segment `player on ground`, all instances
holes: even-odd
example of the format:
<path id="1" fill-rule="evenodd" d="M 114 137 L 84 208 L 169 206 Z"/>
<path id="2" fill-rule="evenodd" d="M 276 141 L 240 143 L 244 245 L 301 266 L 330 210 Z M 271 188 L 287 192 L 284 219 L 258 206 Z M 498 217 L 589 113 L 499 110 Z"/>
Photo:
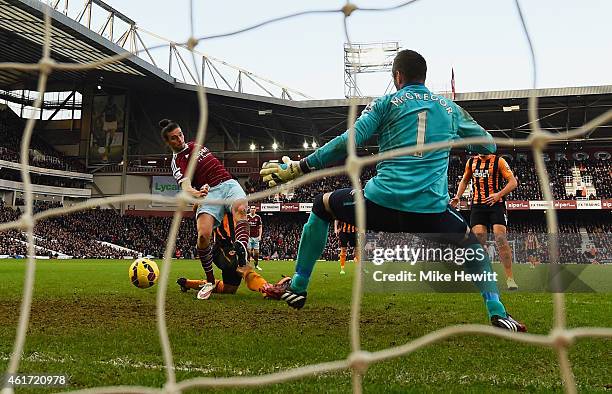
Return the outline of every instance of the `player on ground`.
<path id="1" fill-rule="evenodd" d="M 250 231 L 248 243 L 248 249 L 249 255 L 253 258 L 254 262 L 254 267 L 258 270 L 262 270 L 258 263 L 259 257 L 259 245 L 261 240 L 263 229 L 262 220 L 260 216 L 256 213 L 256 207 L 251 205 L 247 218 L 249 225 Z"/>
<path id="2" fill-rule="evenodd" d="M 196 224 L 198 233 L 197 244 L 198 255 L 206 276 L 207 283 L 201 290 L 210 295 L 215 282 L 213 270 L 213 259 L 211 243 L 212 230 L 221 224 L 225 213 L 232 213 L 235 230 L 235 247 L 239 265 L 243 266 L 248 263 L 247 246 L 249 231 L 246 215 L 247 202 L 245 193 L 239 183 L 234 180 L 218 159 L 205 147 L 201 147 L 196 151 L 194 141 L 186 143 L 181 129 L 178 123 L 164 118 L 160 123 L 162 140 L 170 147 L 173 152 L 171 167 L 174 177 L 183 190 L 198 198 L 208 197 L 210 199 L 229 201 L 224 205 L 215 205 L 204 202 L 197 207 L 196 214 Z M 191 179 L 185 177 L 189 159 L 194 154 L 198 155 L 195 169 Z"/>
<path id="3" fill-rule="evenodd" d="M 285 277 L 275 285 L 270 284 L 260 275 L 252 269 L 249 265 L 239 266 L 235 248 L 235 233 L 234 222 L 231 213 L 226 213 L 222 224 L 214 230 L 213 237 L 213 263 L 221 270 L 222 276 L 222 280 L 215 280 L 214 285 L 210 292 L 214 293 L 235 294 L 241 283 L 242 279 L 244 279 L 249 289 L 253 291 L 262 293 L 264 297 L 278 300 L 288 286 L 291 280 L 289 277 Z M 193 289 L 198 290 L 198 298 L 207 298 L 211 295 L 201 290 L 209 283 L 205 280 L 192 280 L 184 278 L 178 278 L 177 283 L 183 292 Z"/>
<path id="4" fill-rule="evenodd" d="M 339 254 L 340 260 L 341 269 L 340 273 L 341 275 L 345 274 L 344 268 L 347 256 L 347 249 L 349 246 L 353 248 L 354 252 L 354 261 L 358 263 L 359 259 L 358 250 L 356 242 L 356 226 L 336 220 L 334 222 L 334 231 L 339 240 L 340 256 Z"/>
<path id="5" fill-rule="evenodd" d="M 539 247 L 539 243 L 536 234 L 530 230 L 526 235 L 525 244 L 525 248 L 529 264 L 531 268 L 535 268 L 540 262 L 537 256 L 537 251 Z"/>
<path id="6" fill-rule="evenodd" d="M 507 217 L 505 205 L 505 196 L 515 189 L 518 183 L 508 164 L 502 157 L 492 154 L 480 154 L 469 159 L 466 164 L 464 175 L 458 186 L 457 193 L 450 203 L 455 209 L 459 203 L 459 201 L 471 179 L 472 185 L 472 199 L 470 219 L 471 228 L 483 246 L 486 246 L 488 226 L 492 227 L 496 245 L 506 276 L 508 290 L 517 290 L 518 287 L 513 277 L 512 266 L 512 251 L 507 238 Z M 502 188 L 502 177 L 507 182 Z"/>
<path id="7" fill-rule="evenodd" d="M 492 273 L 490 262 L 478 240 L 462 217 L 449 204 L 447 172 L 450 148 L 427 152 L 421 152 L 378 162 L 377 175 L 367 182 L 364 191 L 368 229 L 376 231 L 435 234 L 435 238 L 473 251 L 464 254 L 467 258 L 464 267 L 471 273 Z M 354 126 L 357 145 L 362 145 L 377 132 L 380 152 L 408 146 L 421 146 L 427 143 L 443 142 L 465 137 L 487 137 L 491 143 L 467 147 L 472 152 L 493 153 L 496 147 L 489 134 L 455 103 L 441 96 L 431 93 L 424 85 L 427 69 L 425 59 L 413 50 L 403 50 L 395 57 L 392 69 L 397 92 L 375 100 L 361 113 Z M 354 190 L 347 188 L 316 196 L 311 213 L 303 230 L 297 256 L 296 272 L 290 287 L 281 297 L 292 307 L 299 309 L 305 305 L 309 280 L 317 259 L 323 252 L 327 239 L 329 224 L 334 218 L 355 225 Z M 296 178 L 308 172 L 322 168 L 347 156 L 348 130 L 300 161 L 293 161 L 284 156 L 282 164 L 265 163 L 260 173 L 271 187 Z M 492 325 L 512 331 L 526 331 L 525 326 L 511 317 L 500 300 L 496 281 L 481 281 L 475 283 L 481 291 Z"/>

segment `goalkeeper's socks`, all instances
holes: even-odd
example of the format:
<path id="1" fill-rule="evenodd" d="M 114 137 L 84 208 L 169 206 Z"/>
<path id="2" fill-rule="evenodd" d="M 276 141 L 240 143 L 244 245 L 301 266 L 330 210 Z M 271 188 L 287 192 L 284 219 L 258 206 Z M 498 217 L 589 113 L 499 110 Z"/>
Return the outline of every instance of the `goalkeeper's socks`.
<path id="1" fill-rule="evenodd" d="M 504 306 L 501 302 L 499 298 L 499 294 L 495 293 L 486 293 L 486 292 L 482 294 L 489 317 L 495 316 L 506 317 L 507 313 Z"/>
<path id="2" fill-rule="evenodd" d="M 489 280 L 485 281 L 478 281 L 474 282 L 480 291 L 485 303 L 489 317 L 496 315 L 503 317 L 506 317 L 506 312 L 504 307 L 499 298 L 499 293 L 496 281 Z M 466 253 L 466 259 L 465 268 L 468 273 L 473 274 L 491 273 L 493 272 L 488 255 L 479 242 L 475 244 L 469 245 L 465 249 L 472 249 L 475 253 Z"/>
<path id="3" fill-rule="evenodd" d="M 201 264 L 206 275 L 207 282 L 211 283 L 215 283 L 215 279 L 213 269 L 213 261 L 212 248 L 210 244 L 208 246 L 202 249 L 198 248 L 197 250 L 199 258 L 200 258 Z"/>
<path id="4" fill-rule="evenodd" d="M 311 274 L 317 259 L 321 256 L 326 244 L 328 236 L 329 222 L 322 219 L 314 213 L 311 212 L 308 220 L 303 229 L 298 250 L 296 269 L 296 273 L 292 281 L 291 290 L 297 293 L 302 293 L 306 291 Z"/>
<path id="5" fill-rule="evenodd" d="M 341 249 L 340 256 L 340 260 L 341 270 L 344 270 L 345 266 L 346 258 L 347 257 L 347 253 L 345 249 Z"/>

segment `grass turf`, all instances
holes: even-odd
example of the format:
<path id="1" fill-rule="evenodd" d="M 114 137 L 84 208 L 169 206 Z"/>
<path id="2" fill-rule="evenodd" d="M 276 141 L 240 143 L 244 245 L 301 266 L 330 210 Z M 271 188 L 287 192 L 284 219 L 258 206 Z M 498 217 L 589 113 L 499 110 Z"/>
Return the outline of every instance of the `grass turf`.
<path id="1" fill-rule="evenodd" d="M 135 385 L 162 387 L 165 376 L 155 320 L 155 287 L 145 290 L 134 288 L 128 281 L 129 261 L 94 260 L 38 261 L 33 306 L 21 372 L 60 373 L 70 375 L 70 389 L 109 385 Z M 313 275 L 306 307 L 300 311 L 292 310 L 282 303 L 266 300 L 242 286 L 237 295 L 214 295 L 210 301 L 197 301 L 195 292 L 181 293 L 171 282 L 167 299 L 167 323 L 179 380 L 200 376 L 258 375 L 318 362 L 337 360 L 348 356 L 352 263 L 347 265 L 347 275 L 339 276 L 337 263 L 320 262 Z M 461 336 L 448 339 L 403 357 L 371 366 L 364 379 L 364 392 L 518 392 L 562 392 L 557 359 L 552 350 L 484 336 Z M 364 295 L 361 324 L 363 350 L 374 351 L 402 344 L 448 325 L 467 323 L 488 323 L 479 294 L 376 293 Z M 6 370 L 15 335 L 25 269 L 24 261 L 4 260 L 0 264 L 0 370 Z M 610 361 L 612 341 L 604 339 L 581 339 L 569 350 L 580 391 L 604 391 L 612 385 Z M 579 293 L 566 295 L 568 326 L 612 326 L 612 295 L 608 293 Z M 552 325 L 552 297 L 544 293 L 513 293 L 504 295 L 505 304 L 514 315 L 525 321 L 531 333 L 546 334 Z M 342 371 L 256 389 L 251 392 L 349 392 L 351 388 L 350 372 Z M 179 276 L 196 277 L 202 275 L 199 262 L 181 260 L 172 262 L 171 281 Z M 287 262 L 263 262 L 263 276 L 272 281 L 292 272 L 294 264 Z M 527 266 L 514 266 L 518 285 L 529 273 Z M 610 279 L 611 266 L 598 266 L 600 274 Z M 58 390 L 31 389 L 20 392 L 41 392 Z M 249 392 L 244 388 L 222 392 Z"/>

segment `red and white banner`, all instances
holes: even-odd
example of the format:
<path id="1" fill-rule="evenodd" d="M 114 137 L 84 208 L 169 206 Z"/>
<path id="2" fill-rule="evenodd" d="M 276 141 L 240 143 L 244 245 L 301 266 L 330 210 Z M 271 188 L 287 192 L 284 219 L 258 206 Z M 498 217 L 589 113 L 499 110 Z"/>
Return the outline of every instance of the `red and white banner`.
<path id="1" fill-rule="evenodd" d="M 577 201 L 575 200 L 557 200 L 559 201 L 554 201 L 554 205 L 555 209 L 564 210 L 573 210 L 577 209 Z"/>
<path id="2" fill-rule="evenodd" d="M 612 209 L 612 200 L 603 200 L 601 201 L 602 205 L 602 209 Z"/>
<path id="3" fill-rule="evenodd" d="M 530 208 L 530 202 L 528 201 L 520 201 L 516 200 L 518 201 L 506 201 L 506 206 L 507 210 L 529 210 Z"/>
<path id="4" fill-rule="evenodd" d="M 553 204 L 555 209 L 560 210 L 612 210 L 612 200 L 556 200 Z M 286 203 L 251 203 L 263 212 L 285 212 L 289 213 L 298 212 L 311 212 L 313 203 L 306 203 L 288 202 Z M 550 208 L 550 203 L 540 200 L 525 201 L 519 200 L 505 201 L 507 211 L 528 210 L 545 210 Z M 470 210 L 470 205 L 465 201 L 461 201 L 459 206 L 460 210 Z"/>
<path id="5" fill-rule="evenodd" d="M 298 203 L 293 203 L 289 202 L 291 203 L 283 203 L 280 208 L 280 211 L 283 212 L 299 212 L 300 210 L 300 204 Z"/>

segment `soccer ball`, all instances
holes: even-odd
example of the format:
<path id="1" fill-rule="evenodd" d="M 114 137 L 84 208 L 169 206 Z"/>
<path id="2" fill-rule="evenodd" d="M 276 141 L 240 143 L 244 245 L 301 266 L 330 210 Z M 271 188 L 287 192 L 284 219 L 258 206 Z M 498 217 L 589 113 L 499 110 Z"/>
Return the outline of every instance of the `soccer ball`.
<path id="1" fill-rule="evenodd" d="M 129 269 L 129 276 L 131 283 L 135 286 L 139 288 L 148 288 L 152 286 L 156 283 L 159 276 L 159 269 L 156 263 L 150 259 L 144 258 L 139 258 L 132 263 Z"/>

